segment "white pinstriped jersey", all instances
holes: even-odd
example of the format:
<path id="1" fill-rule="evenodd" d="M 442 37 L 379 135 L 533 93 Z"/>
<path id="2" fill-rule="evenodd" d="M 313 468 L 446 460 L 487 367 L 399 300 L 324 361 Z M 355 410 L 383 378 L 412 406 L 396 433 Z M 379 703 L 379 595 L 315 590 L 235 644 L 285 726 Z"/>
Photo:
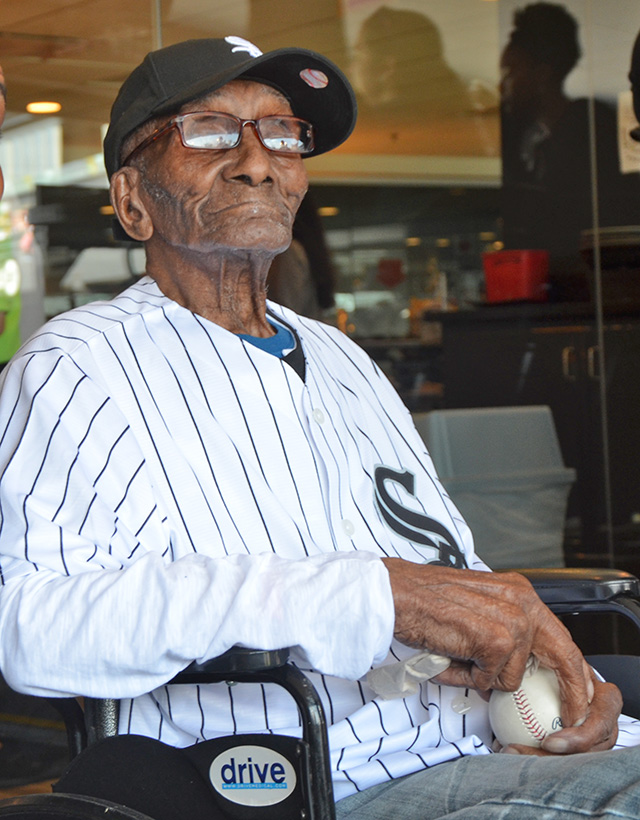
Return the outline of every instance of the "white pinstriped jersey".
<path id="1" fill-rule="evenodd" d="M 362 678 L 371 665 L 409 656 L 411 651 L 392 641 L 393 608 L 387 573 L 379 558 L 386 555 L 479 568 L 468 529 L 439 484 L 430 459 L 394 389 L 362 350 L 334 329 L 270 305 L 298 335 L 305 360 L 304 381 L 290 365 L 164 298 L 152 279 L 145 278 L 110 302 L 88 305 L 53 319 L 24 347 L 4 374 L 0 403 L 0 665 L 10 685 L 35 695 L 78 694 L 124 698 L 120 728 L 182 746 L 231 731 L 299 731 L 297 714 L 288 696 L 276 687 L 258 685 L 168 686 L 164 684 L 193 659 L 213 658 L 235 644 L 267 648 L 294 646 L 293 660 L 309 672 L 327 707 L 337 797 L 463 754 L 485 753 L 490 737 L 485 704 L 473 693 L 425 684 L 417 695 L 396 701 L 376 701 Z M 471 711 L 458 708 L 462 696 Z"/>

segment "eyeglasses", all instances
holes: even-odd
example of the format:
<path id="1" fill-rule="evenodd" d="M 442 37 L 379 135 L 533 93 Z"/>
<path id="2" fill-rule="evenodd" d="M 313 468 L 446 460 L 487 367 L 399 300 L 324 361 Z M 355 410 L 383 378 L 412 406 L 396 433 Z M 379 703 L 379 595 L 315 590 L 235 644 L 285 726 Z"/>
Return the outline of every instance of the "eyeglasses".
<path id="1" fill-rule="evenodd" d="M 272 152 L 286 154 L 308 154 L 314 149 L 314 137 L 313 126 L 307 121 L 289 115 L 280 115 L 266 116 L 255 120 L 249 119 L 241 119 L 232 115 L 218 112 L 195 112 L 173 117 L 164 126 L 157 130 L 137 146 L 124 160 L 123 165 L 127 165 L 133 157 L 173 128 L 177 128 L 183 145 L 188 148 L 208 150 L 228 150 L 236 147 L 240 144 L 244 127 L 249 124 L 254 130 L 264 148 Z"/>

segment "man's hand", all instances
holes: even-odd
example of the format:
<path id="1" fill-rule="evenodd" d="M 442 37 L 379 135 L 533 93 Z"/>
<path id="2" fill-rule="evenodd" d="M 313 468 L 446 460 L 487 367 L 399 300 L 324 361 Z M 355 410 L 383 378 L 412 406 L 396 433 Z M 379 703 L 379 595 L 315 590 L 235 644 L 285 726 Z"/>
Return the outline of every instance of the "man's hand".
<path id="1" fill-rule="evenodd" d="M 389 572 L 396 613 L 395 636 L 401 642 L 417 648 L 426 648 L 453 659 L 451 666 L 434 680 L 439 683 L 483 690 L 495 689 L 514 691 L 520 685 L 529 655 L 533 655 L 544 665 L 555 671 L 559 681 L 564 725 L 570 727 L 589 721 L 601 722 L 603 729 L 611 734 L 615 709 L 611 700 L 598 697 L 591 711 L 589 705 L 595 698 L 596 689 L 591 671 L 566 628 L 542 602 L 527 579 L 515 573 L 492 573 L 413 563 L 396 558 L 383 559 Z M 588 726 L 596 736 L 595 722 Z M 581 738 L 586 737 L 584 728 L 578 733 Z M 568 736 L 572 747 L 577 743 Z M 602 737 L 597 743 L 607 742 Z"/>

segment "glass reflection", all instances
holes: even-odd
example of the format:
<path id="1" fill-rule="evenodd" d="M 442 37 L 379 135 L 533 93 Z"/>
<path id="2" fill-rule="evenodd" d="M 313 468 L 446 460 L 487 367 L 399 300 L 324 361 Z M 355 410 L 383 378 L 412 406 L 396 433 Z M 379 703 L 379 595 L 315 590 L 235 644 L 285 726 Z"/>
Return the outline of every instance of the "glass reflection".
<path id="1" fill-rule="evenodd" d="M 618 151 L 617 114 L 613 104 L 603 99 L 568 95 L 566 83 L 582 57 L 580 19 L 561 4 L 537 2 L 515 11 L 511 31 L 501 55 L 501 74 L 504 242 L 507 248 L 548 250 L 550 258 L 550 297 L 557 301 L 588 301 L 593 295 L 592 275 L 594 218 L 603 226 L 627 226 L 636 221 L 640 190 L 637 175 L 620 174 Z M 597 183 L 597 213 L 592 198 L 593 186 Z M 594 159 L 597 165 L 597 180 L 591 169 Z"/>
<path id="2" fill-rule="evenodd" d="M 360 23 L 353 46 L 350 74 L 358 95 L 360 118 L 350 148 L 373 153 L 387 152 L 443 155 L 492 156 L 498 152 L 497 119 L 497 96 L 491 82 L 477 78 L 467 82 L 447 61 L 443 36 L 434 20 L 421 11 L 380 5 Z"/>

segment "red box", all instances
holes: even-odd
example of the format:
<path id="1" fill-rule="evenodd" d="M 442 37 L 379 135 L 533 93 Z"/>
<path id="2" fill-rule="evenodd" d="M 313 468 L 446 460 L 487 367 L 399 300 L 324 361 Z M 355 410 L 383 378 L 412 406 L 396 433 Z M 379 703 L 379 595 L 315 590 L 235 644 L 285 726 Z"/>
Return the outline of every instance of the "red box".
<path id="1" fill-rule="evenodd" d="M 487 303 L 522 301 L 547 301 L 549 286 L 549 256 L 546 250 L 503 250 L 482 254 L 486 289 L 486 299 Z"/>

